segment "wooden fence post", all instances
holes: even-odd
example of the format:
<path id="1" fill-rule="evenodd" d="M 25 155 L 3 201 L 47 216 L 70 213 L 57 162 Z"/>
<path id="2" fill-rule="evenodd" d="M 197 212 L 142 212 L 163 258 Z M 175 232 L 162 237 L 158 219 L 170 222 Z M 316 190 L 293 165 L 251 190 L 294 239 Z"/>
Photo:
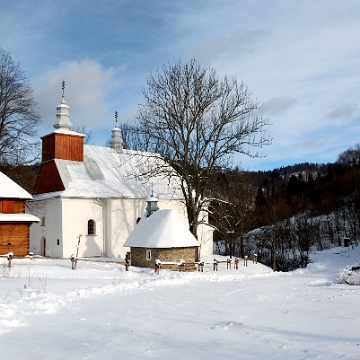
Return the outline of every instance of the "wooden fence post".
<path id="1" fill-rule="evenodd" d="M 71 256 L 72 270 L 75 270 L 76 268 L 77 263 L 77 259 L 74 254 Z"/>
<path id="2" fill-rule="evenodd" d="M 199 271 L 203 272 L 204 264 L 204 262 L 199 262 L 198 265 L 198 271 Z"/>
<path id="3" fill-rule="evenodd" d="M 11 263 L 13 257 L 13 253 L 11 252 L 7 254 L 9 255 L 7 257 L 8 261 L 8 266 L 10 269 L 12 264 Z"/>
<path id="4" fill-rule="evenodd" d="M 218 261 L 215 259 L 214 258 L 213 269 L 214 271 L 218 271 Z"/>
<path id="5" fill-rule="evenodd" d="M 235 258 L 234 264 L 234 268 L 237 269 L 238 269 L 238 267 L 239 259 L 237 258 Z"/>
<path id="6" fill-rule="evenodd" d="M 253 254 L 252 258 L 253 262 L 253 263 L 257 264 L 257 254 Z"/>
<path id="7" fill-rule="evenodd" d="M 229 269 L 230 268 L 231 270 L 231 264 L 232 260 L 231 259 L 227 259 L 227 269 Z"/>
<path id="8" fill-rule="evenodd" d="M 248 256 L 245 256 L 244 259 L 244 266 L 248 267 L 247 266 L 248 260 Z"/>
<path id="9" fill-rule="evenodd" d="M 158 275 L 160 273 L 161 263 L 157 262 L 155 262 L 155 270 L 157 273 Z"/>

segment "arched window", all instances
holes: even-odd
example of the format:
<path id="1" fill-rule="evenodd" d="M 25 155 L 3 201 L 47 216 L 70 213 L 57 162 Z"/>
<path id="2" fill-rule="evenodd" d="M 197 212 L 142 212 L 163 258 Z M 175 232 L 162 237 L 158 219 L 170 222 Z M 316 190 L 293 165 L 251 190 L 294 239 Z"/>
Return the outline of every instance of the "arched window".
<path id="1" fill-rule="evenodd" d="M 96 233 L 96 225 L 94 220 L 92 219 L 91 218 L 88 222 L 88 235 L 95 235 Z"/>

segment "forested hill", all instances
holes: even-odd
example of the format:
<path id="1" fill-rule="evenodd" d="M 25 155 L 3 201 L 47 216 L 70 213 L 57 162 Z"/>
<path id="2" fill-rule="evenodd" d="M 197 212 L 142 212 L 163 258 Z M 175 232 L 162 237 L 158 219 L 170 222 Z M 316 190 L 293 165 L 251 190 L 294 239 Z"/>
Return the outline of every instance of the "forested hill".
<path id="1" fill-rule="evenodd" d="M 349 238 L 352 243 L 358 243 L 360 239 L 360 148 L 358 146 L 340 154 L 336 163 L 320 164 L 303 163 L 263 172 L 242 172 L 238 170 L 231 170 L 219 174 L 215 182 L 217 187 L 211 190 L 212 194 L 217 193 L 218 197 L 227 201 L 212 201 L 211 222 L 216 227 L 215 238 L 223 240 L 227 247 L 227 252 L 243 256 L 247 246 L 253 251 L 264 255 L 263 262 L 272 266 L 274 254 L 278 254 L 275 266 L 283 270 L 306 265 L 309 249 L 313 246 L 319 249 L 341 243 L 344 238 Z M 258 228 L 257 238 L 246 242 L 247 234 Z M 241 245 L 236 243 L 237 239 L 241 239 Z M 289 250 L 292 255 L 286 259 Z M 273 249 L 276 243 L 277 249 Z"/>

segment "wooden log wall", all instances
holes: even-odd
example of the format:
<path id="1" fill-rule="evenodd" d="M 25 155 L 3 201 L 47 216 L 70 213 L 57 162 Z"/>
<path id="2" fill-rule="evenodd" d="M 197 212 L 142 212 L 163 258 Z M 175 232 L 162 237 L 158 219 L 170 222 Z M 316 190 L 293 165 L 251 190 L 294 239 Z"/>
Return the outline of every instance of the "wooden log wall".
<path id="1" fill-rule="evenodd" d="M 11 199 L 3 199 L 1 200 L 0 201 L 0 212 L 3 213 L 25 213 L 25 200 Z"/>
<path id="2" fill-rule="evenodd" d="M 7 254 L 5 253 L 13 252 L 15 256 L 24 256 L 29 254 L 30 236 L 30 223 L 4 223 L 0 222 L 0 254 Z"/>

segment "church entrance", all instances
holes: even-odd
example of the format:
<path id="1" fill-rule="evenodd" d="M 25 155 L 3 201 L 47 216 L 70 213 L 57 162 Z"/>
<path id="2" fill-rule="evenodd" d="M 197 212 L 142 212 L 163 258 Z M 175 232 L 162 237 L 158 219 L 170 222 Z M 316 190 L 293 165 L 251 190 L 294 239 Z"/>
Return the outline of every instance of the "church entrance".
<path id="1" fill-rule="evenodd" d="M 40 248 L 39 255 L 44 256 L 45 258 L 46 254 L 46 238 L 43 236 L 40 241 Z"/>

